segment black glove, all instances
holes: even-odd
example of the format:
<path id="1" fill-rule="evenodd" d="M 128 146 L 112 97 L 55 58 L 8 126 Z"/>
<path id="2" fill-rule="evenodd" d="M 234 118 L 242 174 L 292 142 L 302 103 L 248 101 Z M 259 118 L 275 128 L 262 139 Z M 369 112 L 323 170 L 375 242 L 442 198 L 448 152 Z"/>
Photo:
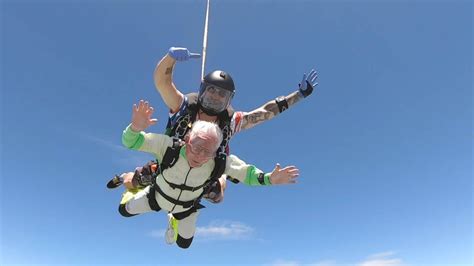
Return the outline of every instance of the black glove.
<path id="1" fill-rule="evenodd" d="M 145 187 L 152 184 L 153 180 L 154 177 L 155 179 L 156 173 L 157 165 L 155 161 L 150 161 L 142 167 L 137 167 L 135 171 L 134 175 L 132 179 L 132 183 L 134 187 Z"/>
<path id="2" fill-rule="evenodd" d="M 219 181 L 220 180 L 217 180 L 215 181 L 204 188 L 205 193 L 204 193 L 203 197 L 209 201 L 213 203 L 218 203 L 223 199 L 219 199 L 219 197 L 221 193 L 221 185 Z"/>
<path id="3" fill-rule="evenodd" d="M 313 68 L 308 75 L 307 77 L 306 73 L 305 73 L 301 82 L 299 85 L 299 91 L 303 96 L 305 98 L 310 95 L 313 91 L 313 88 L 317 86 L 318 84 L 316 81 L 317 77 L 318 77 L 317 73 Z"/>

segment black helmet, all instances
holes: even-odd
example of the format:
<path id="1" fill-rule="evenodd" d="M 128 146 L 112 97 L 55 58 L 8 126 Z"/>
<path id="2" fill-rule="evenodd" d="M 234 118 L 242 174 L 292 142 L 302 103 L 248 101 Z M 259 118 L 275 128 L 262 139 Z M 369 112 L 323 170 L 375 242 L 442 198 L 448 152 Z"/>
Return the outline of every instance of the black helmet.
<path id="1" fill-rule="evenodd" d="M 204 112 L 209 115 L 216 115 L 226 110 L 230 103 L 233 97 L 235 92 L 235 88 L 233 80 L 231 76 L 227 73 L 223 71 L 217 70 L 206 75 L 202 81 L 198 97 L 198 103 Z"/>

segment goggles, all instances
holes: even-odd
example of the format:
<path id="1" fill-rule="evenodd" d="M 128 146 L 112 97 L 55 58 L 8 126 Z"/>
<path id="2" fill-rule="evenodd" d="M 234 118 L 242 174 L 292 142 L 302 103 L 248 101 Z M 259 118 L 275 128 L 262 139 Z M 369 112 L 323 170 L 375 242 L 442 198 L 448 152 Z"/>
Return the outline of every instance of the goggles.
<path id="1" fill-rule="evenodd" d="M 188 142 L 187 145 L 189 146 L 190 150 L 193 154 L 200 155 L 203 157 L 208 158 L 214 157 L 215 156 L 215 152 L 213 152 L 195 143 L 195 144 L 190 143 L 192 142 Z"/>
<path id="2" fill-rule="evenodd" d="M 200 91 L 199 100 L 202 106 L 206 109 L 217 114 L 225 110 L 228 106 L 233 96 L 234 92 L 228 90 L 211 84 L 203 83 Z"/>

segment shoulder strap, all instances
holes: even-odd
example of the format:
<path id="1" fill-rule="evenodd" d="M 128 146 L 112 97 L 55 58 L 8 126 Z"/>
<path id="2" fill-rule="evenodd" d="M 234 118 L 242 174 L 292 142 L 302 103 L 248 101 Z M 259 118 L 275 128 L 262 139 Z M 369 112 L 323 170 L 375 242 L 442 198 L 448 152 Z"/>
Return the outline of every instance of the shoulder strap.
<path id="1" fill-rule="evenodd" d="M 214 158 L 215 164 L 215 165 L 210 177 L 210 181 L 211 185 L 214 181 L 216 181 L 223 175 L 225 170 L 226 164 L 227 155 L 224 153 L 220 153 Z"/>
<path id="2" fill-rule="evenodd" d="M 198 97 L 197 93 L 191 93 L 184 95 L 187 99 L 187 106 L 186 111 L 180 114 L 172 128 L 169 122 L 166 130 L 166 134 L 172 137 L 177 138 L 183 139 L 189 130 L 193 122 L 195 121 L 199 107 L 198 108 L 197 97 Z"/>
<path id="3" fill-rule="evenodd" d="M 219 115 L 219 126 L 222 131 L 223 137 L 222 141 L 217 151 L 216 156 L 217 157 L 222 153 L 226 153 L 227 151 L 227 147 L 231 138 L 233 133 L 231 127 L 231 120 L 233 115 L 229 115 L 228 111 L 225 111 L 220 114 Z M 225 158 L 224 160 L 224 166 L 225 164 Z"/>
<path id="4" fill-rule="evenodd" d="M 160 172 L 164 171 L 164 170 L 173 166 L 177 162 L 182 144 L 182 143 L 179 139 L 175 138 L 173 138 L 173 145 L 167 148 L 167 149 L 160 164 Z"/>
<path id="5" fill-rule="evenodd" d="M 223 139 L 216 153 L 216 157 L 214 158 L 215 164 L 214 168 L 211 174 L 209 181 L 211 184 L 219 179 L 223 174 L 225 170 L 227 157 L 226 149 L 228 145 L 230 139 L 232 135 L 231 128 L 231 122 L 234 112 L 233 108 L 229 104 L 229 107 L 218 115 L 219 125 L 222 131 L 223 135 Z"/>
<path id="6" fill-rule="evenodd" d="M 232 106 L 229 105 L 229 106 L 226 110 L 222 112 L 218 115 L 219 123 L 219 124 L 222 129 L 223 123 L 230 124 L 232 118 L 234 114 L 234 110 L 233 110 Z"/>

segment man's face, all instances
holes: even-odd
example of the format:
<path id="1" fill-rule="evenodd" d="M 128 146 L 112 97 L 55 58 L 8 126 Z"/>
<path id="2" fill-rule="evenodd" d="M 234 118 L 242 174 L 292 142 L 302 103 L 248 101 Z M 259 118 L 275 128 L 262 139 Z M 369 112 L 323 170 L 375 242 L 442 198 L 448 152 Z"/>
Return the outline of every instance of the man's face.
<path id="1" fill-rule="evenodd" d="M 226 90 L 217 87 L 211 86 L 210 85 L 206 91 L 211 98 L 217 101 L 222 102 L 226 101 L 228 96 L 230 95 L 230 92 Z"/>
<path id="2" fill-rule="evenodd" d="M 217 145 L 215 138 L 199 135 L 197 135 L 191 138 L 186 142 L 187 146 L 186 150 L 186 154 L 188 161 L 189 167 L 198 167 L 202 165 L 215 156 L 217 149 L 216 147 Z"/>
<path id="3" fill-rule="evenodd" d="M 229 91 L 219 87 L 212 85 L 207 85 L 206 89 L 200 97 L 201 104 L 208 109 L 212 110 L 217 113 L 221 112 L 222 111 L 226 108 L 229 103 L 231 98 L 232 98 L 232 92 Z"/>

